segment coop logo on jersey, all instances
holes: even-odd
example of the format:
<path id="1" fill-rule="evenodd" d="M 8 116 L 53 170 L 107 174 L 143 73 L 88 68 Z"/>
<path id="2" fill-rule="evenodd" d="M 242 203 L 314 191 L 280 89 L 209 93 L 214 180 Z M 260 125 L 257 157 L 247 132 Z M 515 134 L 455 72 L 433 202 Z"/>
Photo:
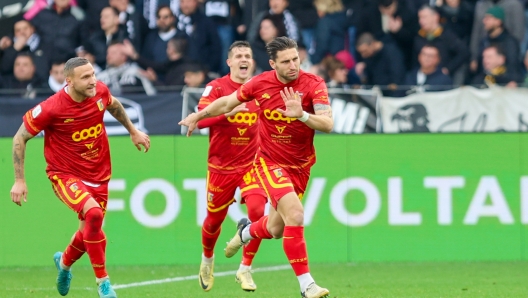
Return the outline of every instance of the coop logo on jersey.
<path id="1" fill-rule="evenodd" d="M 286 117 L 279 112 L 275 110 L 272 111 L 268 109 L 264 110 L 264 115 L 267 119 L 277 121 L 286 121 L 284 122 L 290 123 L 297 120 L 297 118 L 294 118 Z"/>
<path id="2" fill-rule="evenodd" d="M 102 98 L 97 101 L 97 105 L 99 109 L 99 111 L 103 111 L 104 110 L 104 106 L 102 102 Z"/>
<path id="3" fill-rule="evenodd" d="M 257 122 L 258 117 L 256 113 L 252 113 L 246 112 L 242 113 L 240 112 L 232 116 L 228 117 L 227 119 L 230 123 L 247 124 L 250 126 Z"/>
<path id="4" fill-rule="evenodd" d="M 240 136 L 243 136 L 247 130 L 247 128 L 237 128 L 238 131 Z"/>
<path id="5" fill-rule="evenodd" d="M 76 142 L 78 142 L 89 139 L 90 138 L 97 138 L 103 131 L 103 127 L 101 123 L 92 127 L 75 132 L 72 135 L 72 140 Z"/>
<path id="6" fill-rule="evenodd" d="M 281 126 L 275 125 L 276 128 L 280 135 L 281 134 L 282 134 L 286 127 L 287 126 Z"/>
<path id="7" fill-rule="evenodd" d="M 32 111 L 32 117 L 34 118 L 38 117 L 41 112 L 42 112 L 42 108 L 41 105 L 37 105 Z"/>

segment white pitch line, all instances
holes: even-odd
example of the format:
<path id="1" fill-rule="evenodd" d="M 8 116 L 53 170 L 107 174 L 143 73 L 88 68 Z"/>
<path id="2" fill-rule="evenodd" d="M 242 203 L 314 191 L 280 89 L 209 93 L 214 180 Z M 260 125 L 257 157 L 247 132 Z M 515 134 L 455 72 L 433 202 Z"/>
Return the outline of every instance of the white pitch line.
<path id="1" fill-rule="evenodd" d="M 198 274 L 189 276 L 169 278 L 154 280 L 139 282 L 132 283 L 119 285 L 113 285 L 113 289 L 122 289 L 134 287 L 145 286 L 174 282 L 184 281 L 189 280 L 198 279 Z M 265 272 L 286 270 L 292 267 L 289 265 L 282 265 L 276 266 L 259 268 L 252 270 L 255 272 Z M 237 271 L 233 269 L 233 271 L 218 272 L 213 274 L 216 277 L 220 277 L 224 276 L 235 275 Z"/>

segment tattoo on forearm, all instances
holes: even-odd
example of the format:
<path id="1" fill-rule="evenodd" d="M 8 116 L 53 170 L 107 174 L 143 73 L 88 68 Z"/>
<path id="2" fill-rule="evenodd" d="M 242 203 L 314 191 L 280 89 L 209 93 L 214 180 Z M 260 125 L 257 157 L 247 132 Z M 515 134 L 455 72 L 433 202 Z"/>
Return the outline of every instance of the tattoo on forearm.
<path id="1" fill-rule="evenodd" d="M 18 131 L 13 139 L 13 147 L 12 151 L 13 157 L 13 161 L 15 173 L 15 179 L 24 179 L 24 162 L 25 158 L 26 142 L 33 137 L 25 128 L 24 124 L 22 124 Z"/>
<path id="2" fill-rule="evenodd" d="M 112 105 L 108 106 L 107 109 L 112 116 L 117 120 L 130 132 L 133 126 L 133 124 L 126 113 L 123 106 L 118 100 L 114 98 L 113 101 Z"/>
<path id="3" fill-rule="evenodd" d="M 319 115 L 323 115 L 332 118 L 332 111 L 330 105 L 322 104 L 315 104 L 314 107 L 314 111 L 319 111 L 321 112 L 317 113 Z"/>

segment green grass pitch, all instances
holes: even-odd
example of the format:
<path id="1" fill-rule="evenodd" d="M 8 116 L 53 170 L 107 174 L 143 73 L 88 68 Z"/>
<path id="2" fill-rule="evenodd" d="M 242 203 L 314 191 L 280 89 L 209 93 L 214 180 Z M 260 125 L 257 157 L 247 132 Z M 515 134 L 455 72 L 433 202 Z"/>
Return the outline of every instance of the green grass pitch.
<path id="1" fill-rule="evenodd" d="M 337 264 L 311 264 L 311 271 L 319 285 L 330 288 L 332 298 L 370 297 L 528 297 L 528 262 L 444 262 L 442 263 L 359 263 Z M 112 283 L 123 287 L 116 290 L 118 297 L 130 298 L 135 297 L 245 297 L 253 298 L 266 297 L 300 297 L 297 281 L 291 269 L 284 265 L 276 271 L 256 272 L 253 275 L 258 287 L 257 291 L 253 293 L 242 291 L 230 271 L 237 270 L 231 265 L 215 265 L 216 278 L 214 288 L 208 293 L 202 292 L 196 277 L 199 265 L 169 266 L 109 267 Z M 50 267 L 0 268 L 0 298 L 48 297 L 61 297 L 56 291 L 54 283 L 56 271 L 50 260 Z M 88 297 L 97 297 L 92 269 L 83 265 L 73 268 L 74 276 L 70 292 L 67 297 L 75 298 Z M 171 282 L 131 287 L 130 284 L 171 278 Z M 254 268 L 265 268 L 273 266 L 258 264 Z"/>

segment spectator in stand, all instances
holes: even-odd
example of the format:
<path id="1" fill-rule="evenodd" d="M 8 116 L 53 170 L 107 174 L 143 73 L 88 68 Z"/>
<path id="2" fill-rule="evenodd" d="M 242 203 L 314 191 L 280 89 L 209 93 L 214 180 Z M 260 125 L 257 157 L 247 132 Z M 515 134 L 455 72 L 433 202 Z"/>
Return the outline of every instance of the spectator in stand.
<path id="1" fill-rule="evenodd" d="M 469 45 L 474 13 L 474 7 L 468 2 L 464 0 L 437 0 L 435 4 L 438 8 L 440 13 L 442 26 L 447 30 L 449 30 L 457 35 L 459 39 L 463 41 L 467 45 Z"/>
<path id="2" fill-rule="evenodd" d="M 43 78 L 47 76 L 50 67 L 49 63 L 51 54 L 52 54 L 50 50 L 44 47 L 44 45 L 41 41 L 41 37 L 36 33 L 33 25 L 29 21 L 21 20 L 14 23 L 14 35 L 13 39 L 7 36 L 6 36 L 1 39 L 5 42 L 0 41 L 0 49 L 3 43 L 5 44 L 4 53 L 1 59 L 0 71 L 2 75 L 6 75 L 13 74 L 14 63 L 16 58 L 20 53 L 27 52 L 31 54 L 34 63 L 36 67 L 36 72 L 39 77 Z"/>
<path id="3" fill-rule="evenodd" d="M 509 71 L 519 73 L 521 72 L 520 53 L 520 44 L 504 27 L 504 20 L 505 16 L 504 11 L 500 6 L 493 6 L 488 9 L 483 19 L 484 28 L 488 34 L 481 40 L 477 60 L 472 60 L 470 66 L 471 72 L 476 72 L 483 67 L 478 63 L 482 61 L 482 53 L 484 49 L 491 45 L 497 45 L 505 56 L 506 60 L 506 65 Z"/>
<path id="4" fill-rule="evenodd" d="M 221 56 L 221 42 L 213 21 L 198 10 L 198 0 L 180 0 L 180 13 L 178 16 L 178 30 L 183 32 L 187 35 L 189 40 L 188 45 L 188 52 L 187 54 L 191 60 L 200 62 L 206 66 L 212 72 L 220 72 Z"/>
<path id="5" fill-rule="evenodd" d="M 127 38 L 127 32 L 125 27 L 119 23 L 119 12 L 116 8 L 108 6 L 101 11 L 100 20 L 100 29 L 91 34 L 86 43 L 90 45 L 96 60 L 96 64 L 103 66 L 106 64 L 107 49 L 110 44 L 123 42 L 123 40 Z"/>
<path id="6" fill-rule="evenodd" d="M 307 72 L 312 72 L 312 69 L 313 65 L 310 59 L 307 48 L 303 45 L 298 45 L 298 50 L 300 62 L 300 69 Z"/>
<path id="7" fill-rule="evenodd" d="M 166 54 L 167 42 L 172 38 L 177 35 L 176 23 L 176 19 L 169 6 L 159 6 L 157 13 L 157 28 L 150 31 L 145 38 L 145 42 L 142 47 L 141 55 L 143 58 L 157 62 L 166 62 L 168 59 Z"/>
<path id="8" fill-rule="evenodd" d="M 428 6 L 423 6 L 418 12 L 420 27 L 418 34 L 415 38 L 413 50 L 414 67 L 418 67 L 418 55 L 425 44 L 431 44 L 437 47 L 439 51 L 441 59 L 441 67 L 444 74 L 455 77 L 455 72 L 466 62 L 469 57 L 469 51 L 466 45 L 452 32 L 443 28 L 440 24 L 440 16 L 438 12 L 434 7 Z M 463 68 L 460 74 L 456 76 L 458 84 L 464 81 Z"/>
<path id="9" fill-rule="evenodd" d="M 348 83 L 348 70 L 344 63 L 332 56 L 328 56 L 323 59 L 322 63 L 321 63 L 326 72 L 325 80 L 328 88 L 345 88 Z"/>
<path id="10" fill-rule="evenodd" d="M 148 31 L 148 26 L 146 20 L 136 10 L 135 6 L 131 4 L 129 0 L 110 0 L 108 5 L 117 9 L 119 13 L 119 23 L 126 28 L 128 38 L 132 43 L 137 50 L 141 50 L 141 47 L 144 39 Z"/>
<path id="11" fill-rule="evenodd" d="M 141 72 L 141 70 L 136 63 L 127 62 L 128 58 L 125 52 L 123 43 L 117 43 L 109 46 L 107 52 L 107 68 L 99 73 L 97 76 L 98 79 L 107 85 L 114 95 L 118 95 L 123 93 L 123 87 L 142 87 L 143 91 L 148 95 L 152 95 L 156 94 L 156 91 L 152 84 Z M 136 88 L 128 88 L 131 92 Z"/>
<path id="12" fill-rule="evenodd" d="M 440 51 L 434 44 L 425 44 L 420 51 L 418 57 L 419 67 L 407 73 L 403 85 L 408 86 L 414 86 L 418 87 L 414 91 L 420 92 L 429 91 L 438 91 L 451 89 L 453 84 L 452 78 L 442 72 L 440 65 L 441 59 Z"/>
<path id="13" fill-rule="evenodd" d="M 81 45 L 81 26 L 84 19 L 84 12 L 78 7 L 70 6 L 70 0 L 54 0 L 54 3 L 47 8 L 40 11 L 31 21 L 40 37 L 43 44 L 53 52 L 53 57 L 66 60 L 75 56 L 75 49 Z"/>
<path id="14" fill-rule="evenodd" d="M 34 98 L 36 95 L 36 89 L 43 87 L 41 78 L 36 75 L 36 68 L 33 62 L 31 54 L 25 53 L 21 53 L 15 59 L 13 75 L 9 75 L 3 76 L 0 80 L 0 88 L 5 89 L 15 89 L 22 90 L 21 97 L 28 98 Z"/>
<path id="15" fill-rule="evenodd" d="M 167 44 L 167 50 L 168 62 L 156 62 L 148 60 L 138 54 L 130 42 L 125 39 L 124 46 L 124 52 L 130 59 L 138 63 L 139 66 L 147 70 L 142 74 L 145 76 L 156 85 L 176 86 L 180 86 L 184 85 L 184 78 L 185 68 L 189 61 L 186 57 L 187 45 L 187 39 L 180 37 L 172 37 Z"/>
<path id="16" fill-rule="evenodd" d="M 253 57 L 256 63 L 257 73 L 272 70 L 269 61 L 269 57 L 266 50 L 266 45 L 277 37 L 285 36 L 286 30 L 282 21 L 282 17 L 279 15 L 267 15 L 261 20 L 259 34 L 256 40 L 250 43 L 253 53 Z"/>
<path id="17" fill-rule="evenodd" d="M 358 39 L 356 49 L 361 56 L 364 62 L 356 64 L 356 74 L 362 79 L 362 83 L 368 85 L 382 85 L 380 86 L 390 85 L 388 90 L 384 90 L 383 93 L 386 96 L 394 95 L 394 90 L 396 90 L 398 85 L 402 82 L 405 75 L 405 69 L 403 55 L 396 44 L 390 43 L 385 43 L 376 39 L 371 33 L 363 33 Z"/>
<path id="18" fill-rule="evenodd" d="M 48 81 L 47 83 L 49 88 L 53 91 L 53 93 L 57 92 L 63 88 L 66 84 L 64 72 L 65 61 L 55 61 L 53 62 L 52 63 L 51 68 L 49 72 L 49 76 Z"/>
<path id="19" fill-rule="evenodd" d="M 191 63 L 186 66 L 184 75 L 185 87 L 192 87 L 197 88 L 206 87 L 204 86 L 212 80 L 208 77 L 207 72 L 206 66 L 198 62 L 194 62 L 196 63 Z"/>
<path id="20" fill-rule="evenodd" d="M 310 53 L 313 53 L 313 40 L 317 23 L 319 18 L 313 0 L 295 0 L 290 2 L 288 7 L 290 11 L 297 21 L 299 26 L 303 43 L 306 47 Z"/>
<path id="21" fill-rule="evenodd" d="M 141 13 L 147 22 L 149 29 L 156 29 L 157 25 L 158 12 L 160 7 L 165 6 L 169 8 L 176 17 L 180 12 L 179 8 L 179 4 L 180 0 L 138 0 L 140 1 L 135 1 L 136 5 L 136 9 Z"/>
<path id="22" fill-rule="evenodd" d="M 478 85 L 491 85 L 495 84 L 513 88 L 517 86 L 517 82 L 522 82 L 522 80 L 517 73 L 508 69 L 506 63 L 506 57 L 499 46 L 492 45 L 483 50 L 483 71 L 473 79 L 473 84 Z"/>
<path id="23" fill-rule="evenodd" d="M 251 26 L 253 22 L 256 18 L 261 12 L 269 10 L 269 0 L 254 0 L 252 1 L 241 1 L 240 3 L 242 10 L 242 24 L 238 26 L 236 30 L 238 35 L 241 40 L 247 40 L 248 31 Z"/>
<path id="24" fill-rule="evenodd" d="M 523 62 L 526 69 L 528 69 L 528 51 L 526 51 L 524 57 Z M 523 83 L 523 87 L 528 88 L 528 74 L 525 74 L 524 82 Z"/>
<path id="25" fill-rule="evenodd" d="M 25 20 L 30 20 L 37 15 L 40 11 L 53 4 L 53 0 L 35 0 L 32 6 L 25 12 L 23 16 Z M 70 5 L 73 6 L 77 6 L 77 1 L 75 0 L 70 0 Z"/>
<path id="26" fill-rule="evenodd" d="M 345 42 L 345 37 L 347 33 L 347 20 L 343 5 L 341 0 L 315 0 L 314 2 L 319 18 L 316 26 L 314 39 L 315 41 L 315 50 L 311 58 L 312 63 L 317 64 L 321 62 L 326 55 L 334 55 L 339 52 L 346 49 Z"/>
<path id="27" fill-rule="evenodd" d="M 524 8 L 519 0 L 481 0 L 477 2 L 475 9 L 474 21 L 471 36 L 470 45 L 471 61 L 475 61 L 478 60 L 481 41 L 486 35 L 486 29 L 485 31 L 483 20 L 489 8 L 496 5 L 502 7 L 504 11 L 504 19 L 503 26 L 520 44 L 523 40 L 525 31 L 525 21 Z"/>
<path id="28" fill-rule="evenodd" d="M 366 32 L 373 34 L 375 38 L 385 43 L 390 42 L 396 42 L 396 44 L 404 55 L 406 68 L 409 68 L 412 64 L 412 52 L 408 49 L 412 49 L 414 38 L 418 29 L 418 24 L 416 15 L 407 4 L 405 0 L 377 0 L 368 2 L 362 12 L 362 17 L 357 28 L 357 35 L 359 36 Z"/>
<path id="29" fill-rule="evenodd" d="M 298 44 L 302 44 L 302 38 L 299 25 L 297 21 L 291 12 L 287 9 L 289 4 L 289 0 L 269 0 L 269 4 L 270 8 L 269 11 L 263 11 L 258 14 L 252 22 L 251 26 L 247 33 L 247 41 L 252 42 L 256 39 L 259 32 L 259 25 L 264 17 L 268 15 L 280 15 L 285 28 L 286 28 L 286 36 L 290 38 L 295 40 Z"/>
<path id="30" fill-rule="evenodd" d="M 92 53 L 94 52 L 92 48 L 88 43 L 87 45 L 76 48 L 76 57 L 80 57 L 85 58 L 91 63 L 94 69 L 96 75 L 103 70 L 102 69 L 102 68 L 96 63 L 94 54 Z M 105 63 L 106 65 L 106 61 L 105 59 Z"/>
<path id="31" fill-rule="evenodd" d="M 89 32 L 86 33 L 90 34 L 100 29 L 100 24 L 99 20 L 101 13 L 102 9 L 109 6 L 109 0 L 76 0 L 80 8 L 85 12 L 86 16 L 83 27 Z"/>
<path id="32" fill-rule="evenodd" d="M 241 22 L 241 9 L 238 0 L 205 0 L 204 9 L 205 15 L 211 18 L 215 24 L 221 41 L 221 61 L 228 59 L 228 49 L 235 39 L 235 29 Z M 230 72 L 227 63 L 221 63 L 220 70 L 220 75 L 225 75 Z"/>

